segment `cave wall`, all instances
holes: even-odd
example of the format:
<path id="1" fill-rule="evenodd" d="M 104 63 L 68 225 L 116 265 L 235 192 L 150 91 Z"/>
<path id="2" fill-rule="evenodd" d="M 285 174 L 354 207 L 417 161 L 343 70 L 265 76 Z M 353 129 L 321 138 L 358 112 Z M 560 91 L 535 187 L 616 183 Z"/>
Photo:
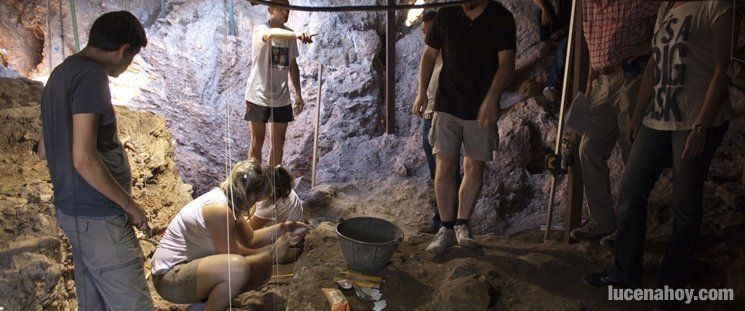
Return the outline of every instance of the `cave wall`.
<path id="1" fill-rule="evenodd" d="M 264 22 L 268 15 L 264 6 L 252 6 L 246 1 L 235 1 L 236 36 L 228 35 L 227 1 L 167 1 L 166 11 L 161 12 L 158 0 L 121 1 L 76 1 L 81 45 L 86 41 L 87 30 L 96 16 L 108 10 L 130 9 L 145 24 L 150 44 L 136 57 L 129 71 L 112 82 L 114 103 L 163 115 L 174 138 L 176 161 L 184 179 L 193 186 L 196 195 L 206 191 L 225 175 L 226 158 L 233 162 L 245 158 L 249 141 L 243 96 L 250 69 L 250 35 L 254 24 Z M 320 183 L 331 184 L 355 183 L 369 187 L 388 187 L 405 181 L 421 185 L 418 189 L 430 189 L 425 161 L 420 148 L 420 121 L 410 116 L 410 105 L 415 95 L 418 64 L 423 40 L 419 25 L 403 26 L 404 11 L 397 20 L 396 115 L 396 134 L 384 134 L 384 13 L 318 13 L 292 12 L 288 27 L 318 33 L 313 44 L 301 45 L 299 61 L 306 108 L 289 127 L 284 161 L 296 175 L 309 177 L 312 151 L 312 118 L 316 107 L 318 64 L 324 64 L 323 104 L 321 112 L 318 177 Z M 506 111 L 499 123 L 502 150 L 497 160 L 487 166 L 483 194 L 477 205 L 473 225 L 476 233 L 498 232 L 503 233 L 534 227 L 543 220 L 550 178 L 541 172 L 543 157 L 554 145 L 557 108 L 542 100 L 540 94 L 552 56 L 542 52 L 533 18 L 533 5 L 530 1 L 502 0 L 503 4 L 515 15 L 518 35 L 518 74 L 503 98 L 502 104 Z M 62 12 L 53 4 L 51 10 L 52 38 L 45 41 L 41 63 L 25 66 L 29 76 L 44 76 L 50 64 L 56 64 L 72 52 L 69 10 L 63 0 Z M 16 55 L 35 56 L 20 35 L 22 31 L 44 30 L 47 10 L 44 0 L 22 2 L 10 1 L 0 5 L 7 12 L 24 17 L 11 24 L 11 19 L 3 19 L 3 27 L 14 27 L 16 36 L 0 36 L 0 40 L 17 40 Z M 742 180 L 740 137 L 741 125 L 734 121 L 723 150 L 730 150 L 723 164 L 728 180 Z M 614 194 L 624 166 L 616 151 L 610 159 Z M 556 217 L 563 216 L 564 179 L 560 177 Z M 334 1 L 306 1 L 292 1 L 300 5 L 334 5 Z M 429 208 L 424 205 L 416 208 L 418 220 L 426 221 Z M 310 178 L 304 178 L 300 189 L 308 190 Z M 742 98 L 742 94 L 733 87 L 733 98 Z M 658 190 L 659 198 L 665 197 L 665 190 Z M 350 4 L 370 4 L 361 0 Z M 431 200 L 433 194 L 423 191 Z"/>

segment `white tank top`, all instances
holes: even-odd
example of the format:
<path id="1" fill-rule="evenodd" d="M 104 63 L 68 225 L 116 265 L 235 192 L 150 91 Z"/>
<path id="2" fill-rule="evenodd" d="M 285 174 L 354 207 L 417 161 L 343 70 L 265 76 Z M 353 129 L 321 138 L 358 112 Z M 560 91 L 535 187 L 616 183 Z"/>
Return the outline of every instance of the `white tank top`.
<path id="1" fill-rule="evenodd" d="M 227 204 L 227 197 L 221 189 L 215 188 L 192 201 L 182 208 L 175 218 L 172 220 L 157 247 L 151 260 L 151 272 L 155 275 L 162 275 L 166 273 L 179 263 L 186 262 L 216 254 L 214 244 L 210 233 L 205 222 L 202 211 L 204 206 L 211 203 Z"/>

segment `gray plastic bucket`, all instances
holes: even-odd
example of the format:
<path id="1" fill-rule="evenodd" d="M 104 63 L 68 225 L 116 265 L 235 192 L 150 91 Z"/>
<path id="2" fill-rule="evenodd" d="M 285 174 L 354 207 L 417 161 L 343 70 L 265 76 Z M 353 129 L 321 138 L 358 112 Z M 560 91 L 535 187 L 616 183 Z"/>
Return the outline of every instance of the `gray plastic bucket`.
<path id="1" fill-rule="evenodd" d="M 339 239 L 341 249 L 346 261 L 348 268 L 363 273 L 372 273 L 381 271 L 387 266 L 398 244 L 403 240 L 404 234 L 402 230 L 391 222 L 382 219 L 371 217 L 357 217 L 352 219 L 343 220 L 337 225 L 336 229 Z"/>

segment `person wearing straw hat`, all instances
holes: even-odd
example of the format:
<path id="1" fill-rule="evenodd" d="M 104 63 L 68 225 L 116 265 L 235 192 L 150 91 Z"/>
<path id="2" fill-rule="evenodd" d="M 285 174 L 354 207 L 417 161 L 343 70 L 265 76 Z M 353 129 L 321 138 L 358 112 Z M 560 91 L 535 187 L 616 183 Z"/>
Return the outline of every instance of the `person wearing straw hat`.
<path id="1" fill-rule="evenodd" d="M 304 43 L 312 43 L 312 34 L 296 32 L 285 26 L 289 16 L 289 9 L 269 6 L 268 10 L 270 17 L 268 21 L 254 26 L 252 37 L 252 65 L 245 94 L 246 108 L 245 120 L 249 122 L 251 138 L 248 154 L 248 158 L 262 162 L 262 150 L 267 129 L 269 123 L 270 143 L 269 164 L 273 166 L 282 164 L 283 153 L 286 133 L 289 122 L 294 120 L 293 113 L 298 114 L 302 111 L 304 104 L 298 66 L 296 59 L 298 55 L 297 41 Z M 295 93 L 295 104 L 293 112 L 288 84 L 288 76 L 293 85 Z M 284 4 L 289 4 L 288 0 L 274 0 L 273 2 Z"/>
<path id="2" fill-rule="evenodd" d="M 206 310 L 226 310 L 234 297 L 246 291 L 260 288 L 272 276 L 272 265 L 287 254 L 291 237 L 304 234 L 310 227 L 300 222 L 289 221 L 254 231 L 249 224 L 247 216 L 252 205 L 261 200 L 272 196 L 273 187 L 267 169 L 254 160 L 238 162 L 227 177 L 219 186 L 195 199 L 183 207 L 168 226 L 151 259 L 152 282 L 155 289 L 164 299 L 174 303 L 198 303 L 206 300 Z"/>

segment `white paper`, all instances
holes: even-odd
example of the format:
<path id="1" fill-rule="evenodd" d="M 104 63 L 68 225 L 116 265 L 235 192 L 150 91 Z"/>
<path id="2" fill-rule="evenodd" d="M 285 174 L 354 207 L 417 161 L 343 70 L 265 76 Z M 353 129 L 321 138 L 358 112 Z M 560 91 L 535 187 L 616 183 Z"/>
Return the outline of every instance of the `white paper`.
<path id="1" fill-rule="evenodd" d="M 387 305 L 386 301 L 385 300 L 382 300 L 374 302 L 374 305 L 373 310 L 375 311 L 379 311 L 384 309 Z"/>
<path id="2" fill-rule="evenodd" d="M 589 113 L 589 103 L 587 97 L 580 91 L 572 102 L 570 107 L 567 112 L 565 119 L 565 126 L 566 126 L 574 131 L 579 134 L 583 134 L 588 129 L 589 125 L 590 118 Z"/>
<path id="3" fill-rule="evenodd" d="M 379 301 L 382 297 L 382 293 L 377 289 L 372 289 L 371 292 L 371 297 L 374 299 L 372 300 Z"/>

